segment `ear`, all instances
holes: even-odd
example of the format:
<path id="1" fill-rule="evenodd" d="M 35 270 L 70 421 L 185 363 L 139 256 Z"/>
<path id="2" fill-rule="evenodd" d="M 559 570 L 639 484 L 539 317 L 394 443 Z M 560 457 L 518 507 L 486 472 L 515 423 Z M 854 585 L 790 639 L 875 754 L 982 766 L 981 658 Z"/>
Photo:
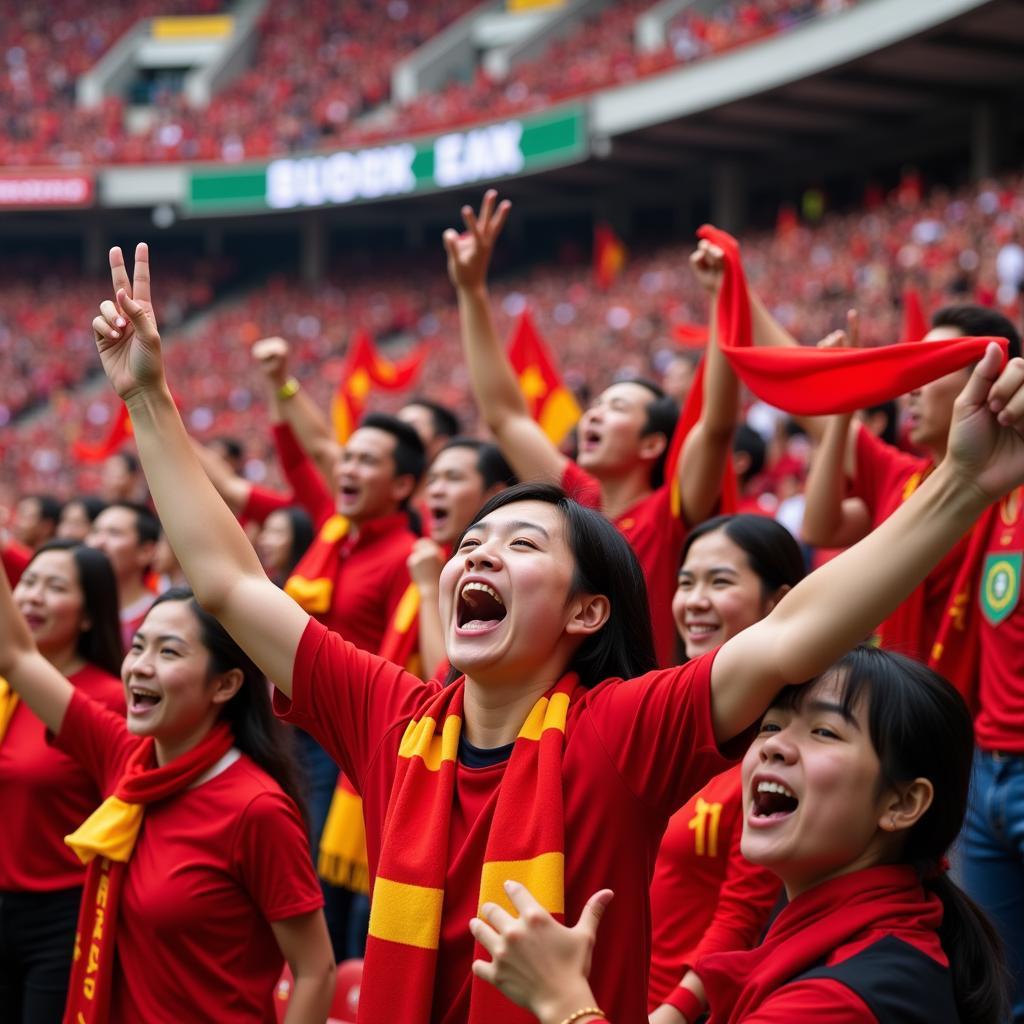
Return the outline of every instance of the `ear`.
<path id="1" fill-rule="evenodd" d="M 403 474 L 395 477 L 391 485 L 391 489 L 392 497 L 396 504 L 401 505 L 412 495 L 415 490 L 417 481 L 411 474 Z"/>
<path id="2" fill-rule="evenodd" d="M 645 435 L 639 439 L 638 454 L 641 459 L 653 462 L 659 458 L 668 446 L 668 439 L 665 434 L 658 432 Z"/>
<path id="3" fill-rule="evenodd" d="M 211 700 L 215 704 L 225 704 L 235 696 L 244 682 L 244 676 L 242 670 L 238 668 L 234 668 L 213 678 L 212 684 L 214 688 Z"/>
<path id="4" fill-rule="evenodd" d="M 765 607 L 765 616 L 774 609 L 785 594 L 789 592 L 791 588 L 787 583 L 780 587 L 767 599 Z"/>
<path id="5" fill-rule="evenodd" d="M 610 616 L 610 603 L 606 595 L 597 595 L 581 594 L 573 598 L 570 603 L 570 616 L 565 628 L 570 635 L 585 637 L 600 631 L 607 622 Z"/>
<path id="6" fill-rule="evenodd" d="M 897 790 L 890 790 L 884 802 L 884 808 L 879 819 L 879 827 L 885 832 L 896 833 L 910 829 L 916 824 L 931 806 L 934 798 L 934 787 L 930 780 L 920 777 Z"/>

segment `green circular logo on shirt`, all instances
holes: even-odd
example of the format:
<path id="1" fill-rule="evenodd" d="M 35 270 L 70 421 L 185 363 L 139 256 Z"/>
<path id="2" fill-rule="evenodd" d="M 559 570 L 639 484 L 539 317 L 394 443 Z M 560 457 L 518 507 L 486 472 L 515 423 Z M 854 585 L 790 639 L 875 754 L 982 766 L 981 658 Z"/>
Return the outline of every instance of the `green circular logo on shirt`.
<path id="1" fill-rule="evenodd" d="M 1019 598 L 1022 556 L 1020 552 L 1008 552 L 987 555 L 982 576 L 980 599 L 983 613 L 988 621 L 994 626 L 1005 620 L 1015 608 Z"/>

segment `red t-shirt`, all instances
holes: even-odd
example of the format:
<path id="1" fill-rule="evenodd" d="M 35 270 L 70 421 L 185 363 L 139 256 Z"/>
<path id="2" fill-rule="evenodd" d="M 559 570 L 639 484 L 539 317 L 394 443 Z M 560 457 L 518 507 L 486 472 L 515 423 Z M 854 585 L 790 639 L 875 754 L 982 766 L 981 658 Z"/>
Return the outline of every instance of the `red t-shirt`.
<path id="1" fill-rule="evenodd" d="M 849 492 L 864 501 L 870 513 L 873 529 L 890 516 L 913 492 L 933 465 L 930 459 L 911 455 L 885 443 L 861 425 L 857 433 L 856 452 L 857 471 Z M 918 642 L 917 651 L 903 651 L 927 659 L 938 632 L 957 573 L 966 553 L 970 534 L 963 537 L 929 574 L 925 580 L 924 611 L 925 634 Z"/>
<path id="2" fill-rule="evenodd" d="M 649 884 L 656 854 L 668 817 L 697 789 L 728 763 L 715 744 L 710 715 L 710 676 L 713 653 L 678 668 L 652 673 L 634 680 L 607 680 L 590 690 L 576 689 L 568 713 L 563 764 L 566 851 L 566 919 L 574 923 L 590 895 L 607 886 L 617 895 L 607 912 L 595 949 L 590 980 L 599 1004 L 623 1024 L 645 1024 L 650 925 Z M 299 645 L 294 666 L 292 701 L 275 692 L 275 711 L 312 734 L 339 763 L 363 799 L 371 879 L 377 871 L 384 818 L 396 770 L 397 753 L 406 724 L 441 687 L 434 681 L 424 682 L 395 665 L 363 651 L 311 620 Z M 449 854 L 432 1022 L 456 1024 L 467 1019 L 473 941 L 467 925 L 476 912 L 484 851 L 505 763 L 473 770 L 459 763 L 448 844 Z"/>
<path id="3" fill-rule="evenodd" d="M 980 748 L 1024 754 L 1024 611 L 1020 599 L 1024 537 L 1024 488 L 1018 488 L 1000 502 L 986 547 L 981 568 L 976 610 L 980 612 L 980 643 L 978 709 L 975 721 L 976 740 Z"/>
<path id="4" fill-rule="evenodd" d="M 250 489 L 246 503 L 238 517 L 240 522 L 244 525 L 252 522 L 261 524 L 274 512 L 291 506 L 297 503 L 293 495 L 284 494 L 253 484 Z"/>
<path id="5" fill-rule="evenodd" d="M 631 545 L 640 563 L 647 584 L 655 649 L 659 665 L 668 667 L 676 663 L 677 631 L 672 613 L 671 604 L 677 585 L 682 548 L 687 532 L 686 523 L 672 511 L 670 486 L 666 484 L 649 494 L 612 521 Z M 600 509 L 600 490 L 598 481 L 574 462 L 568 461 L 560 484 L 564 490 L 582 504 Z"/>
<path id="6" fill-rule="evenodd" d="M 117 946 L 112 985 L 111 1024 L 150 1024 L 189 1021 L 275 1022 L 273 995 L 284 961 L 270 924 L 321 908 L 322 894 L 311 861 L 305 828 L 296 807 L 267 773 L 243 754 L 213 779 L 146 808 L 142 829 L 127 868 L 117 927 Z M 131 735 L 120 719 L 76 693 L 55 743 L 75 757 L 96 781 L 103 795 L 112 793 L 140 739 Z"/>
<path id="7" fill-rule="evenodd" d="M 0 746 L 0 820 L 8 840 L 3 843 L 0 858 L 0 891 L 53 891 L 83 885 L 85 869 L 75 853 L 62 841 L 94 811 L 102 797 L 95 783 L 74 759 L 48 745 L 45 726 L 24 703 L 19 701 Z M 122 681 L 91 664 L 68 677 L 77 690 L 119 714 L 123 729 L 125 699 Z"/>
<path id="8" fill-rule="evenodd" d="M 27 548 L 10 539 L 0 547 L 0 559 L 2 559 L 3 568 L 7 575 L 9 583 L 12 588 L 16 585 L 22 573 L 32 559 L 32 552 Z"/>
<path id="9" fill-rule="evenodd" d="M 652 928 L 652 954 L 648 1009 L 653 1012 L 700 957 L 709 953 L 748 948 L 757 942 L 782 887 L 777 876 L 765 869 L 751 864 L 740 853 L 743 820 L 741 770 L 738 765 L 713 779 L 672 816 L 660 847 L 651 886 Z"/>

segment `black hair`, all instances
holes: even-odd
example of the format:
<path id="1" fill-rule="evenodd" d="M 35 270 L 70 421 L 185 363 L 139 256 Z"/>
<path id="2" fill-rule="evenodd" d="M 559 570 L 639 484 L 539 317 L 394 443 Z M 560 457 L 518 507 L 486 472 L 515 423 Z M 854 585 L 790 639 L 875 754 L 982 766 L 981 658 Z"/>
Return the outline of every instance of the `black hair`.
<path id="1" fill-rule="evenodd" d="M 435 437 L 453 438 L 459 434 L 461 427 L 460 421 L 456 413 L 447 407 L 435 401 L 417 395 L 405 403 L 406 406 L 418 406 L 426 409 L 430 412 Z"/>
<path id="2" fill-rule="evenodd" d="M 304 508 L 297 506 L 289 506 L 281 510 L 289 519 L 292 535 L 292 540 L 282 578 L 287 579 L 292 573 L 294 569 L 313 541 L 315 532 L 311 518 Z"/>
<path id="3" fill-rule="evenodd" d="M 134 476 L 140 472 L 140 463 L 137 457 L 132 453 L 126 450 L 121 450 L 110 457 L 121 459 L 128 473 Z"/>
<path id="4" fill-rule="evenodd" d="M 482 479 L 485 491 L 498 484 L 511 486 L 517 483 L 518 479 L 496 444 L 467 436 L 454 436 L 443 445 L 438 454 L 449 449 L 460 448 L 472 450 L 477 456 L 476 468 Z"/>
<path id="5" fill-rule="evenodd" d="M 795 587 L 806 575 L 805 561 L 799 545 L 790 532 L 776 520 L 753 514 L 718 515 L 703 522 L 689 532 L 684 543 L 680 565 L 684 564 L 688 553 L 695 541 L 719 530 L 746 554 L 751 569 L 761 581 L 765 597 L 772 595 L 783 586 Z"/>
<path id="6" fill-rule="evenodd" d="M 135 517 L 135 526 L 139 544 L 156 543 L 159 539 L 161 528 L 158 518 L 146 505 L 139 502 L 118 499 L 108 503 L 106 508 L 124 508 L 134 513 Z"/>
<path id="7" fill-rule="evenodd" d="M 743 473 L 740 482 L 744 485 L 763 471 L 766 460 L 767 447 L 763 437 L 755 430 L 746 423 L 740 423 L 734 433 L 732 448 L 734 452 L 742 452 L 748 456 L 749 464 Z"/>
<path id="8" fill-rule="evenodd" d="M 35 501 L 38 505 L 40 519 L 51 522 L 55 527 L 59 519 L 62 508 L 62 503 L 54 496 L 50 494 L 33 494 L 26 496 L 27 500 Z"/>
<path id="9" fill-rule="evenodd" d="M 213 443 L 221 445 L 226 453 L 228 458 L 236 460 L 242 459 L 244 455 L 244 445 L 237 439 L 232 437 L 224 436 L 213 439 Z"/>
<path id="10" fill-rule="evenodd" d="M 224 706 L 220 716 L 230 725 L 237 747 L 272 777 L 305 817 L 305 805 L 289 734 L 273 714 L 266 677 L 217 620 L 198 603 L 191 589 L 184 587 L 172 587 L 159 596 L 149 610 L 169 601 L 186 602 L 199 624 L 201 641 L 210 656 L 208 678 L 237 668 L 243 673 L 243 682 L 234 696 Z"/>
<path id="11" fill-rule="evenodd" d="M 956 328 L 963 336 L 980 337 L 1002 337 L 1007 339 L 1009 343 L 1008 354 L 1010 358 L 1020 357 L 1021 353 L 1021 340 L 1019 332 L 1008 318 L 997 311 L 974 304 L 958 304 L 943 307 L 933 314 L 932 321 L 932 328 L 947 327 Z"/>
<path id="12" fill-rule="evenodd" d="M 888 401 L 871 406 L 864 410 L 865 415 L 869 417 L 880 414 L 886 416 L 886 425 L 879 435 L 881 440 L 894 447 L 898 445 L 898 406 L 895 400 Z"/>
<path id="13" fill-rule="evenodd" d="M 933 803 L 908 832 L 898 860 L 916 868 L 924 885 L 941 899 L 944 910 L 939 935 L 950 964 L 959 1019 L 974 1024 L 997 1024 L 1006 1019 L 1007 987 L 1000 938 L 984 914 L 946 874 L 942 859 L 962 829 L 968 801 L 973 753 L 973 719 L 964 698 L 948 681 L 920 662 L 899 654 L 862 644 L 839 659 L 825 674 L 836 678 L 841 689 L 839 700 L 844 715 L 852 716 L 859 701 L 865 699 L 870 738 L 880 763 L 879 791 L 923 777 L 931 781 L 934 791 Z M 806 690 L 799 686 L 784 688 L 772 705 L 795 708 Z"/>
<path id="14" fill-rule="evenodd" d="M 107 502 L 95 495 L 80 495 L 70 499 L 63 505 L 62 512 L 69 506 L 75 504 L 81 505 L 90 524 L 94 522 L 97 517 L 107 506 Z"/>
<path id="15" fill-rule="evenodd" d="M 55 539 L 42 544 L 33 554 L 32 561 L 46 551 L 66 551 L 71 553 L 74 562 L 83 599 L 83 614 L 88 618 L 89 626 L 80 632 L 76 646 L 76 653 L 86 661 L 114 676 L 119 676 L 124 655 L 120 622 L 116 580 L 109 560 L 105 553 L 75 540 Z"/>
<path id="16" fill-rule="evenodd" d="M 646 407 L 646 420 L 641 430 L 641 437 L 659 433 L 664 435 L 666 442 L 663 452 L 651 466 L 650 477 L 650 486 L 655 490 L 664 483 L 664 473 L 667 459 L 680 414 L 679 406 L 674 399 L 668 397 L 660 386 L 646 378 L 640 377 L 629 377 L 615 383 L 627 383 L 637 385 L 650 391 L 653 397 Z"/>
<path id="17" fill-rule="evenodd" d="M 577 503 L 556 485 L 535 483 L 519 483 L 500 492 L 487 501 L 455 545 L 457 552 L 466 532 L 492 512 L 509 505 L 529 501 L 543 502 L 557 507 L 565 523 L 566 539 L 574 560 L 574 570 L 569 597 L 580 593 L 603 594 L 610 605 L 609 619 L 600 631 L 587 637 L 576 650 L 567 670 L 576 672 L 582 685 L 589 688 L 608 678 L 633 678 L 655 669 L 656 663 L 646 583 L 636 555 L 619 531 L 600 513 Z M 450 679 L 459 675 L 453 667 Z"/>
<path id="18" fill-rule="evenodd" d="M 380 413 L 370 413 L 361 419 L 360 428 L 370 428 L 380 430 L 391 435 L 395 441 L 395 447 L 393 455 L 396 476 L 409 475 L 418 483 L 424 472 L 426 460 L 425 448 L 419 435 L 412 426 L 391 415 Z"/>

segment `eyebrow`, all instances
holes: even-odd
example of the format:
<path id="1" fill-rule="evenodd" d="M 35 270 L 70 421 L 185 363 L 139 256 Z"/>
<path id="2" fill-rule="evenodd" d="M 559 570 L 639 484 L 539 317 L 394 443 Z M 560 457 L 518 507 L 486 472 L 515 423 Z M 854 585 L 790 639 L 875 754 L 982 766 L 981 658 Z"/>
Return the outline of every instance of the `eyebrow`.
<path id="1" fill-rule="evenodd" d="M 819 699 L 808 701 L 806 707 L 812 712 L 837 714 L 854 727 L 860 730 L 860 726 L 851 711 L 840 704 Z"/>
<path id="2" fill-rule="evenodd" d="M 184 638 L 175 634 L 160 634 L 155 639 L 160 642 L 169 641 L 176 641 L 188 647 L 188 641 Z M 137 630 L 133 636 L 133 640 L 146 640 L 146 635 L 142 630 Z"/>
<path id="3" fill-rule="evenodd" d="M 721 566 L 713 566 L 703 571 L 707 574 L 728 573 L 734 575 L 738 575 L 740 571 L 733 567 L 726 564 Z M 692 576 L 697 574 L 694 570 L 690 569 L 681 568 L 679 572 L 679 576 L 688 575 Z"/>
<path id="4" fill-rule="evenodd" d="M 548 531 L 542 526 L 538 524 L 523 520 L 510 521 L 506 526 L 509 532 L 513 532 L 524 529 L 532 530 L 540 534 L 546 539 L 551 539 Z M 475 530 L 481 530 L 488 533 L 492 529 L 491 524 L 484 521 L 479 521 L 472 524 L 466 529 L 465 534 Z"/>

